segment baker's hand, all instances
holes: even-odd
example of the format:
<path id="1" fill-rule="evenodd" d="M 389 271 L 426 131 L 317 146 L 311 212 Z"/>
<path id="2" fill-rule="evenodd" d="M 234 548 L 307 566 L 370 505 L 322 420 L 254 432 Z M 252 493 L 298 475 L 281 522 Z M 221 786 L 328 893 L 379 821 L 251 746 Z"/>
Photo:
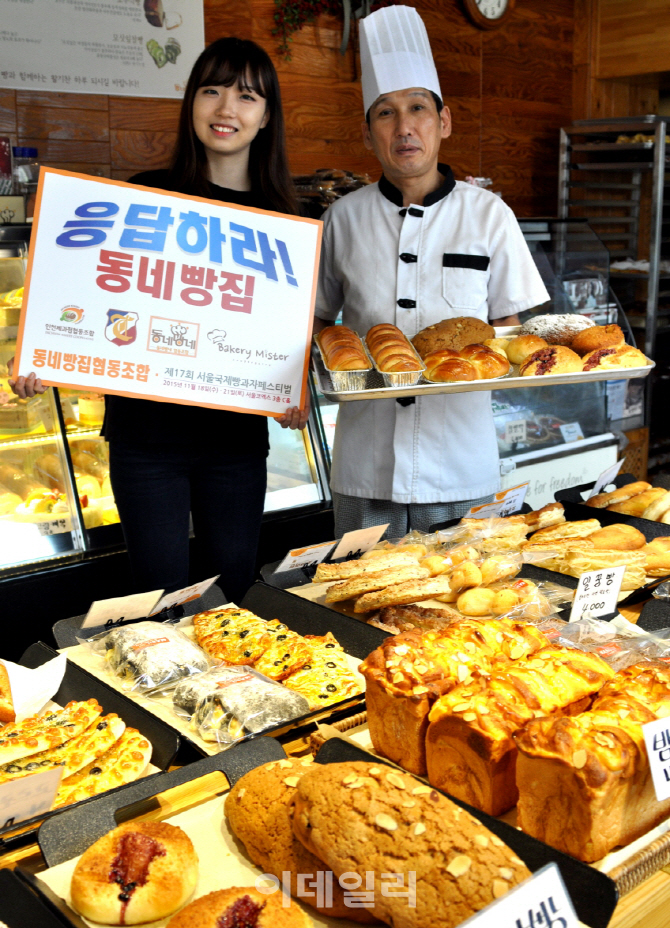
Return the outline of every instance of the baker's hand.
<path id="1" fill-rule="evenodd" d="M 305 427 L 310 411 L 311 406 L 309 392 L 306 396 L 305 406 L 302 410 L 297 407 L 293 407 L 285 412 L 281 417 L 278 417 L 276 421 L 280 424 L 282 428 L 301 429 Z"/>
<path id="2" fill-rule="evenodd" d="M 42 383 L 39 377 L 33 371 L 26 377 L 20 376 L 15 380 L 9 379 L 8 383 L 14 393 L 22 399 L 31 398 L 38 394 L 44 394 L 47 388 Z M 13 373 L 15 358 L 11 358 L 8 362 L 8 371 L 10 379 Z"/>

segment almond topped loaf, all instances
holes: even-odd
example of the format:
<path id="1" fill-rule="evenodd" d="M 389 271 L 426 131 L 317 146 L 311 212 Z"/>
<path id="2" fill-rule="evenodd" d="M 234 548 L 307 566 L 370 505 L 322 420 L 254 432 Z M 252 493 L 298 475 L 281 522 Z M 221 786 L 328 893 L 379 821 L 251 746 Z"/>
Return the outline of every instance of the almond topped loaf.
<path id="1" fill-rule="evenodd" d="M 430 708 L 437 699 L 459 683 L 470 681 L 472 670 L 489 671 L 498 659 L 517 660 L 549 644 L 544 635 L 529 623 L 500 618 L 496 622 L 474 619 L 463 619 L 442 629 L 426 631 L 413 629 L 388 639 L 365 659 L 359 668 L 366 680 L 366 702 L 370 734 L 375 750 L 412 772 L 421 775 L 426 773 L 425 736 Z"/>
<path id="2" fill-rule="evenodd" d="M 371 871 L 376 879 L 369 912 L 395 928 L 454 928 L 529 876 L 528 868 L 498 837 L 461 808 L 430 787 L 381 763 L 352 762 L 326 765 L 313 764 L 297 783 L 293 820 L 294 833 L 307 850 L 325 862 L 337 878 L 354 873 L 364 878 Z M 413 891 L 410 879 L 415 879 L 415 900 L 406 894 Z M 390 889 L 384 893 L 384 881 Z"/>
<path id="3" fill-rule="evenodd" d="M 498 663 L 490 672 L 475 671 L 471 680 L 465 681 L 440 698 L 431 709 L 426 736 L 426 758 L 429 781 L 435 786 L 492 815 L 500 815 L 514 806 L 518 798 L 516 782 L 516 748 L 513 736 L 529 721 L 538 716 L 574 715 L 588 707 L 591 697 L 614 675 L 614 671 L 596 654 L 549 645 L 515 662 Z"/>
<path id="4" fill-rule="evenodd" d="M 621 670 L 603 687 L 590 710 L 569 718 L 539 718 L 531 721 L 514 737 L 518 748 L 517 781 L 519 790 L 518 821 L 523 830 L 556 848 L 585 861 L 599 860 L 615 847 L 635 840 L 670 814 L 670 800 L 657 801 L 642 732 L 643 725 L 657 718 L 670 717 L 670 667 L 662 662 L 644 661 Z"/>

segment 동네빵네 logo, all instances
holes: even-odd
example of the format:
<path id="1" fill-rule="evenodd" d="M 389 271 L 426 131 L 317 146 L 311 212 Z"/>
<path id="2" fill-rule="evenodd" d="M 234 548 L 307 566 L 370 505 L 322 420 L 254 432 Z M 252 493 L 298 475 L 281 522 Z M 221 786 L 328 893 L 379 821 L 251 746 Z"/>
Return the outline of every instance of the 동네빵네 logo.
<path id="1" fill-rule="evenodd" d="M 84 310 L 77 306 L 73 305 L 69 305 L 62 308 L 60 317 L 60 321 L 72 324 L 78 324 L 83 320 L 84 314 Z"/>
<path id="2" fill-rule="evenodd" d="M 137 336 L 137 322 L 139 317 L 137 313 L 131 312 L 124 312 L 112 309 L 107 311 L 107 323 L 105 329 L 105 336 L 111 342 L 119 346 L 123 346 L 128 345 L 134 342 Z"/>

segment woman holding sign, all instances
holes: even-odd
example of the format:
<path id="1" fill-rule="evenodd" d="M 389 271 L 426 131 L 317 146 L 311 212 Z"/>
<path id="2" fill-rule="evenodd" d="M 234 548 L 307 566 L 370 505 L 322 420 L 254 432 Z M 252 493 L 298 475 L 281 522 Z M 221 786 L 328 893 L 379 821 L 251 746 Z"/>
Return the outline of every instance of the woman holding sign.
<path id="1" fill-rule="evenodd" d="M 109 442 L 111 480 L 138 591 L 163 588 L 168 592 L 188 585 L 189 523 L 190 512 L 205 575 L 222 574 L 219 583 L 229 601 L 239 602 L 252 582 L 266 488 L 266 459 L 269 447 L 266 416 L 108 395 L 103 434 Z M 286 157 L 284 126 L 278 78 L 268 54 L 255 43 L 231 37 L 215 41 L 199 57 L 189 78 L 181 110 L 178 136 L 171 169 L 139 173 L 130 179 L 131 183 L 261 209 L 297 215 L 298 207 Z M 45 391 L 41 381 L 32 373 L 9 384 L 22 399 Z M 309 411 L 292 408 L 278 420 L 283 427 L 303 428 Z"/>

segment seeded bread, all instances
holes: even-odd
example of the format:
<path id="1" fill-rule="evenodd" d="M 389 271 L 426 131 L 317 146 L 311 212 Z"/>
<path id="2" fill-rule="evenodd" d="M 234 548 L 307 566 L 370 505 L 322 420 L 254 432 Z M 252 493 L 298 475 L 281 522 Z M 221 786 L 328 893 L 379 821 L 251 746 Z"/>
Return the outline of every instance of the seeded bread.
<path id="1" fill-rule="evenodd" d="M 454 928 L 530 875 L 524 863 L 494 834 L 443 795 L 407 775 L 403 775 L 381 764 L 357 762 L 315 766 L 301 778 L 295 795 L 294 832 L 306 848 L 324 860 L 338 877 L 346 872 L 375 874 L 373 914 L 395 928 Z M 412 907 L 407 896 L 400 896 L 398 882 L 387 877 L 388 895 L 382 893 L 383 874 L 402 874 L 404 890 L 408 890 L 410 872 L 416 875 L 416 905 Z"/>
<path id="2" fill-rule="evenodd" d="M 315 882 L 318 871 L 325 871 L 324 863 L 306 849 L 293 833 L 292 826 L 293 804 L 299 779 L 312 767 L 312 757 L 300 758 L 289 758 L 260 766 L 245 774 L 230 791 L 225 804 L 225 815 L 235 836 L 243 843 L 251 860 L 264 873 L 270 873 L 282 880 L 286 871 L 291 873 L 291 893 L 324 915 L 347 918 L 364 923 L 373 923 L 377 920 L 365 909 L 345 907 L 342 891 L 334 879 L 332 907 L 317 907 L 313 887 L 308 887 L 302 895 L 298 893 L 298 874 L 314 874 L 307 882 Z"/>
<path id="3" fill-rule="evenodd" d="M 489 671 L 498 658 L 516 660 L 548 644 L 546 637 L 532 625 L 503 618 L 495 622 L 476 619 L 462 619 L 440 630 L 423 631 L 417 628 L 388 639 L 361 663 L 360 672 L 366 677 L 366 703 L 371 740 L 376 751 L 414 773 L 421 775 L 426 773 L 425 736 L 430 708 L 437 699 L 456 685 L 472 679 L 471 673 L 476 667 Z"/>
<path id="4" fill-rule="evenodd" d="M 528 657 L 504 666 L 498 665 L 490 674 L 482 675 L 475 671 L 474 680 L 459 685 L 440 698 L 431 709 L 426 736 L 426 758 L 429 781 L 435 786 L 491 815 L 501 815 L 516 804 L 518 797 L 515 774 L 517 752 L 512 736 L 536 716 L 575 715 L 588 707 L 591 698 L 615 673 L 597 654 L 550 645 Z"/>
<path id="5" fill-rule="evenodd" d="M 600 692 L 591 709 L 573 718 L 539 718 L 530 722 L 516 737 L 519 754 L 517 762 L 517 780 L 519 788 L 518 821 L 523 830 L 556 848 L 590 863 L 601 858 L 616 846 L 630 843 L 670 814 L 670 800 L 657 802 L 641 727 L 654 719 L 670 717 L 670 668 L 662 662 L 644 661 L 620 671 Z"/>

